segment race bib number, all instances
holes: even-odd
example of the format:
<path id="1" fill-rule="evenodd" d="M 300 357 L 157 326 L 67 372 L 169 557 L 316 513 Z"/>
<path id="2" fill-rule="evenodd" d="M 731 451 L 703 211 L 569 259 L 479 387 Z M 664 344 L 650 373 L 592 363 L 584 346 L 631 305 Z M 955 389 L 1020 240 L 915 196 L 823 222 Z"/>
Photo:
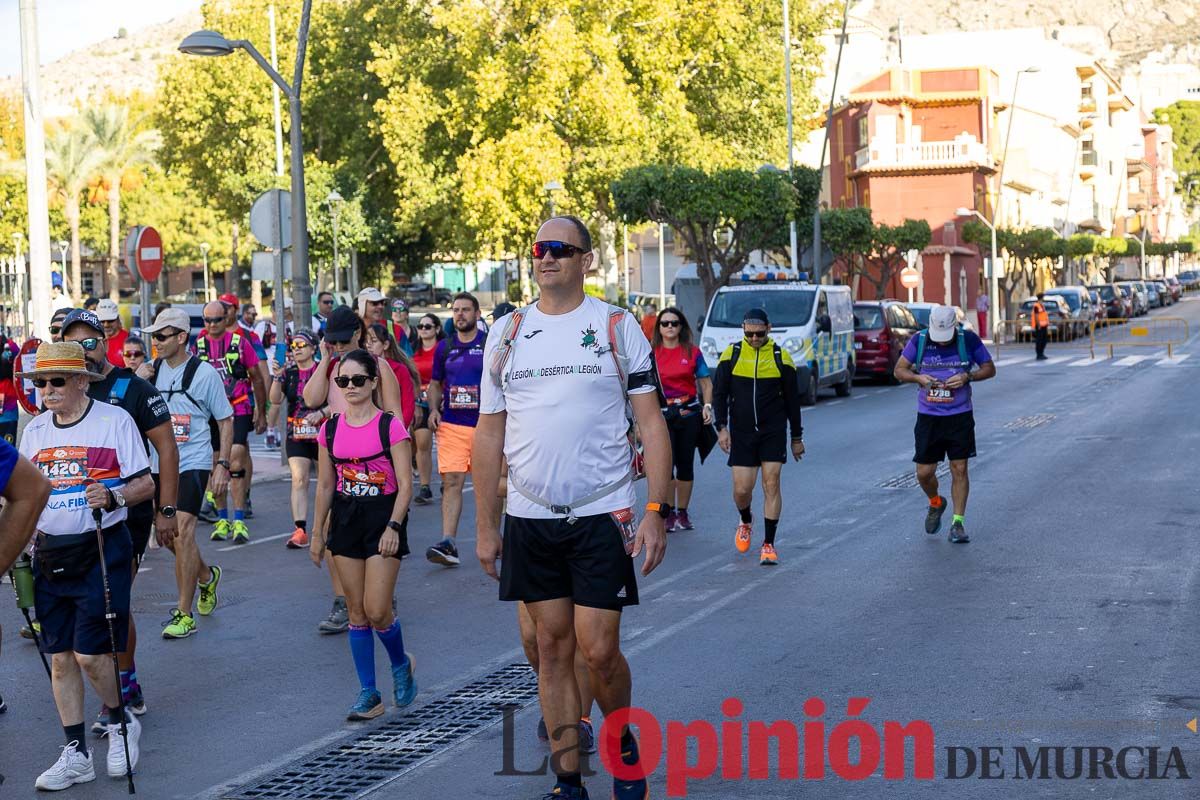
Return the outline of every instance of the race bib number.
<path id="1" fill-rule="evenodd" d="M 53 490 L 71 488 L 82 484 L 88 477 L 87 460 L 87 449 L 80 447 L 55 447 L 41 450 L 35 458 L 35 463 L 50 482 Z"/>
<path id="2" fill-rule="evenodd" d="M 479 408 L 480 390 L 480 386 L 475 385 L 471 386 L 452 386 L 449 398 L 449 408 L 455 410 L 476 410 Z"/>
<path id="3" fill-rule="evenodd" d="M 951 389 L 943 387 L 931 387 L 927 389 L 926 400 L 932 404 L 948 404 L 953 402 L 954 398 L 954 394 Z"/>
<path id="4" fill-rule="evenodd" d="M 637 528 L 636 520 L 631 508 L 625 508 L 610 513 L 610 516 L 618 527 L 621 535 L 623 545 L 627 555 L 631 555 L 636 540 Z"/>
<path id="5" fill-rule="evenodd" d="M 185 443 L 189 441 L 191 428 L 191 414 L 172 414 L 171 419 L 172 429 L 174 437 L 177 443 Z"/>
<path id="6" fill-rule="evenodd" d="M 318 427 L 308 422 L 305 417 L 295 417 L 289 419 L 290 438 L 296 441 L 315 441 L 318 434 Z"/>
<path id="7" fill-rule="evenodd" d="M 362 465 L 346 464 L 341 466 L 342 493 L 348 496 L 357 497 L 377 497 L 383 494 L 386 483 L 386 473 L 377 471 L 369 471 Z"/>

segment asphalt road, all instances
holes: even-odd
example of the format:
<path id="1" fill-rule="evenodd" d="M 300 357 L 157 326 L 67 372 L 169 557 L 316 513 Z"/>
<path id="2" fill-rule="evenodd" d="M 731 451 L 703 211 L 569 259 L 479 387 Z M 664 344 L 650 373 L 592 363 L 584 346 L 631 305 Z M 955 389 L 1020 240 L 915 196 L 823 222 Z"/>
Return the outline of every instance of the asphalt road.
<path id="1" fill-rule="evenodd" d="M 1196 681 L 1200 504 L 1200 441 L 1196 421 L 1200 383 L 1200 300 L 1155 313 L 1189 320 L 1192 338 L 1168 361 L 1156 348 L 1118 351 L 1116 359 L 1085 362 L 1087 352 L 1051 347 L 1049 362 L 1034 363 L 1030 346 L 1004 347 L 997 379 L 975 387 L 979 458 L 973 462 L 968 546 L 923 533 L 924 500 L 919 488 L 884 488 L 910 476 L 915 388 L 860 384 L 848 400 L 827 393 L 804 415 L 808 456 L 784 469 L 785 510 L 777 541 L 782 565 L 770 570 L 735 552 L 728 469 L 716 457 L 700 468 L 692 515 L 697 531 L 672 534 L 665 564 L 641 584 L 642 604 L 625 614 L 625 642 L 635 679 L 635 702 L 661 720 L 724 722 L 723 699 L 741 699 L 740 721 L 823 721 L 829 738 L 847 718 L 848 697 L 871 698 L 861 718 L 881 734 L 885 721 L 927 721 L 937 739 L 933 780 L 913 779 L 911 744 L 903 780 L 884 780 L 882 763 L 867 779 L 781 780 L 774 757 L 769 780 L 694 780 L 687 787 L 694 797 L 1193 797 L 1200 796 L 1200 738 L 1184 726 L 1200 712 Z M 256 486 L 252 545 L 202 544 L 206 554 L 225 569 L 220 606 L 191 639 L 167 643 L 156 636 L 174 601 L 170 554 L 152 550 L 134 591 L 142 633 L 138 665 L 150 709 L 145 722 L 138 792 L 148 798 L 237 797 L 534 798 L 549 790 L 553 778 L 505 774 L 505 728 L 489 722 L 488 702 L 529 701 L 532 682 L 517 668 L 506 685 L 464 688 L 508 665 L 522 663 L 512 607 L 496 601 L 496 586 L 470 561 L 473 507 L 469 494 L 460 546 L 469 559 L 456 571 L 430 565 L 419 554 L 439 537 L 438 506 L 413 508 L 409 541 L 417 555 L 402 567 L 397 594 L 407 647 L 416 656 L 421 692 L 414 707 L 359 727 L 343 722 L 357 687 L 345 637 L 319 637 L 314 626 L 329 608 L 328 579 L 300 553 L 283 549 L 289 522 L 285 483 Z M 11 601 L 0 600 L 4 640 L 0 688 L 11 709 L 0 720 L 0 797 L 31 797 L 34 777 L 56 758 L 62 734 L 46 680 L 30 644 L 15 637 L 20 618 Z M 1012 780 L 1017 747 L 1159 747 L 1158 772 L 1178 746 L 1189 780 L 1076 779 Z M 1003 747 L 1004 779 L 948 779 L 947 747 Z M 529 705 L 515 716 L 510 761 L 515 770 L 533 771 L 547 752 L 532 735 L 539 714 Z M 66 796 L 95 799 L 124 793 L 123 783 L 102 776 Z M 342 774 L 344 795 L 323 783 L 338 764 L 367 764 Z M 588 779 L 593 798 L 608 797 L 607 775 Z M 828 708 L 818 719 L 801 707 L 809 697 L 820 697 Z M 665 761 L 655 773 L 652 796 L 666 796 Z M 1149 766 L 1145 751 L 1128 759 L 1129 771 Z M 390 687 L 380 647 L 381 689 Z M 366 731 L 376 738 L 346 745 Z"/>

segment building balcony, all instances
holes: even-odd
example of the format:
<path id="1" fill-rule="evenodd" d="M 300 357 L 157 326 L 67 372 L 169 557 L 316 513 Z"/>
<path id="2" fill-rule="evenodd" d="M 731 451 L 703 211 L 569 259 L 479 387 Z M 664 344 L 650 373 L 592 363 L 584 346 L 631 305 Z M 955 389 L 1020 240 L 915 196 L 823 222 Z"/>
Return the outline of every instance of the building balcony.
<path id="1" fill-rule="evenodd" d="M 1097 111 L 1097 105 L 1096 101 L 1093 97 L 1085 96 L 1080 99 L 1078 110 L 1081 113 L 1091 113 Z"/>
<path id="2" fill-rule="evenodd" d="M 963 134 L 950 141 L 941 141 L 902 143 L 890 141 L 875 141 L 855 153 L 855 171 L 889 171 L 953 168 L 957 167 L 995 170 L 995 162 L 985 146 L 976 140 L 974 136 Z"/>
<path id="3" fill-rule="evenodd" d="M 1080 160 L 1079 173 L 1080 177 L 1085 179 L 1093 176 L 1097 173 L 1099 159 L 1096 150 L 1083 150 L 1080 154 Z"/>
<path id="4" fill-rule="evenodd" d="M 1149 207 L 1149 197 L 1147 193 L 1143 192 L 1131 192 L 1128 197 L 1128 208 L 1135 210 L 1143 210 Z"/>

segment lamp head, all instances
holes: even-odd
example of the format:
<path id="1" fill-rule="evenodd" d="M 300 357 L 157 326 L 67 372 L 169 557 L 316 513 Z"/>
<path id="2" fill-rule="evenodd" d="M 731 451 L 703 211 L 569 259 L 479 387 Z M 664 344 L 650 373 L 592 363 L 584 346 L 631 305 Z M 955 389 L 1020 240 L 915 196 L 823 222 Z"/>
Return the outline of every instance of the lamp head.
<path id="1" fill-rule="evenodd" d="M 181 43 L 178 49 L 184 53 L 199 56 L 223 56 L 231 54 L 236 48 L 235 44 L 218 32 L 209 30 L 200 30 L 188 35 Z"/>

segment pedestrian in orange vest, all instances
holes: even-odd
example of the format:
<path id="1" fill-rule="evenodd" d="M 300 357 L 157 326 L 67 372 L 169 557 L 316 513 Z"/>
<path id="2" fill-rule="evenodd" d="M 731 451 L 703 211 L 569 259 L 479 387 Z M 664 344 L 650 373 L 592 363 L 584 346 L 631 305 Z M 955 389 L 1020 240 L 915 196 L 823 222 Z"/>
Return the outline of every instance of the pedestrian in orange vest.
<path id="1" fill-rule="evenodd" d="M 1049 316 L 1043 303 L 1044 293 L 1039 292 L 1031 312 L 1031 322 L 1034 334 L 1036 353 L 1036 360 L 1046 360 L 1045 351 L 1049 333 Z"/>

